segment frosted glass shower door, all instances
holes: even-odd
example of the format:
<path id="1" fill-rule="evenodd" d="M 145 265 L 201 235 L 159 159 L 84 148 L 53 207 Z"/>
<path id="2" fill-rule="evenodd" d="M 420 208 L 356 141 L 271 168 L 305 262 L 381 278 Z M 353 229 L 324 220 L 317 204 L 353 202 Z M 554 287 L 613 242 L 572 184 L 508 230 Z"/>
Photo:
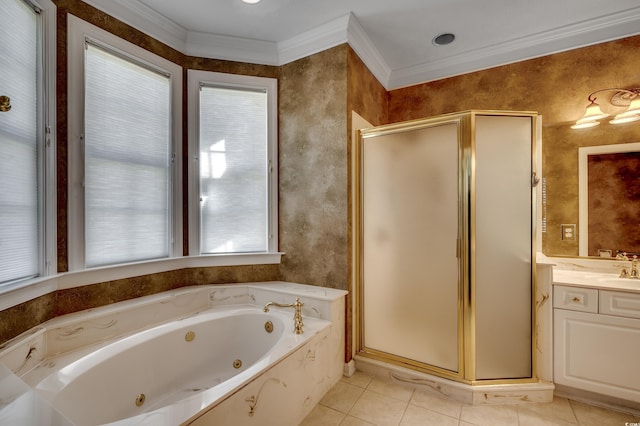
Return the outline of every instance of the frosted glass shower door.
<path id="1" fill-rule="evenodd" d="M 474 273 L 475 297 L 476 379 L 528 378 L 532 376 L 532 311 L 532 237 L 532 132 L 533 122 L 530 116 L 488 116 L 477 115 L 476 120 L 475 163 L 475 256 L 471 259 Z"/>
<path id="2" fill-rule="evenodd" d="M 425 364 L 454 372 L 459 372 L 459 261 L 457 255 L 457 242 L 459 231 L 459 120 L 451 120 L 424 127 L 363 137 L 361 148 L 361 264 L 362 344 L 365 352 L 372 351 L 399 362 Z"/>

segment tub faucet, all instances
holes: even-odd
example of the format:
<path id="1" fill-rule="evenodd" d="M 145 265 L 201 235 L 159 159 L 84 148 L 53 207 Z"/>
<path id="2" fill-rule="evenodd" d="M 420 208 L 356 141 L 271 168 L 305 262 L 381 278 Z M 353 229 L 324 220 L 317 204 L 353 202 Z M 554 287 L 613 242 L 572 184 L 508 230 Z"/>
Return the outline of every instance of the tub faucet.
<path id="1" fill-rule="evenodd" d="M 304 305 L 299 298 L 296 298 L 295 302 L 291 304 L 282 304 L 274 302 L 270 302 L 266 304 L 263 308 L 264 312 L 269 312 L 269 306 L 286 307 L 292 307 L 295 309 L 294 314 L 294 334 L 303 334 L 303 322 L 301 313 L 301 309 Z"/>

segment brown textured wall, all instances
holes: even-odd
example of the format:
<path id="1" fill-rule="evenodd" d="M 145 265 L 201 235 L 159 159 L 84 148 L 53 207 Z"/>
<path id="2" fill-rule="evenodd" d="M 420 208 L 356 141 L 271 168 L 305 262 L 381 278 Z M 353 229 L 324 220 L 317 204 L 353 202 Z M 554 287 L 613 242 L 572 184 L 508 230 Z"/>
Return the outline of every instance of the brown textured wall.
<path id="1" fill-rule="evenodd" d="M 251 265 L 246 266 L 198 268 L 183 269 L 135 277 L 56 291 L 56 315 L 63 315 L 81 310 L 92 308 L 187 286 L 197 285 L 250 282 L 255 281 L 257 277 L 265 281 L 279 280 L 278 265 Z"/>
<path id="2" fill-rule="evenodd" d="M 60 290 L 29 301 L 0 312 L 0 345 L 15 336 L 56 316 L 63 315 L 86 309 L 94 308 L 134 298 L 145 296 L 186 286 L 197 285 L 235 283 L 279 280 L 279 265 L 246 265 L 248 266 L 192 268 L 147 275 Z"/>
<path id="3" fill-rule="evenodd" d="M 636 36 L 450 78 L 396 90 L 390 92 L 389 109 L 389 122 L 395 122 L 470 109 L 525 110 L 540 112 L 543 120 L 543 172 L 547 185 L 547 232 L 543 236 L 543 252 L 548 255 L 564 255 L 575 256 L 579 253 L 577 241 L 561 241 L 560 227 L 562 223 L 578 224 L 577 147 L 640 141 L 640 123 L 615 126 L 604 123 L 597 127 L 578 131 L 569 129 L 570 125 L 584 113 L 587 95 L 596 90 L 615 87 L 622 88 L 640 87 L 640 36 Z"/>
<path id="4" fill-rule="evenodd" d="M 368 69 L 352 48 L 348 47 L 347 55 L 347 113 L 355 111 L 366 120 L 376 126 L 389 123 L 388 104 L 389 93 Z M 349 119 L 348 124 L 350 129 L 351 122 Z M 347 136 L 351 137 L 351 132 L 349 131 Z"/>
<path id="5" fill-rule="evenodd" d="M 33 299 L 0 312 L 0 349 L 2 349 L 4 343 L 8 340 L 31 328 L 36 326 L 56 316 L 56 293 L 50 293 L 43 296 Z"/>
<path id="6" fill-rule="evenodd" d="M 289 281 L 342 289 L 348 289 L 348 203 L 347 182 L 348 176 L 346 135 L 347 123 L 347 45 L 342 45 L 282 66 L 280 71 L 279 90 L 279 204 L 280 250 L 286 252 L 281 267 L 282 279 Z"/>

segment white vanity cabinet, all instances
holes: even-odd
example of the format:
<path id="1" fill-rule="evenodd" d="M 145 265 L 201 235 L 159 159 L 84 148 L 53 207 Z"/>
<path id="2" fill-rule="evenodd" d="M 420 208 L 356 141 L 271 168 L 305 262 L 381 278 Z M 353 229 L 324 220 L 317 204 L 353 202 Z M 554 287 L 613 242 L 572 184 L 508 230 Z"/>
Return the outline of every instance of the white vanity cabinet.
<path id="1" fill-rule="evenodd" d="M 554 383 L 640 403 L 640 293 L 605 290 L 594 288 L 554 285 Z"/>

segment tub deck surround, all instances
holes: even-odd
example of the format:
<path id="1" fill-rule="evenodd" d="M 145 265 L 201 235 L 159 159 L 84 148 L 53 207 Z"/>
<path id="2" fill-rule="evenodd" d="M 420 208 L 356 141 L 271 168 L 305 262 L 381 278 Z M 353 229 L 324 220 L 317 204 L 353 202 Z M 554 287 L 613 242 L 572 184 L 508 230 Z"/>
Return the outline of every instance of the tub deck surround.
<path id="1" fill-rule="evenodd" d="M 145 389 L 121 389 L 122 393 L 136 393 L 131 401 L 124 403 L 124 419 L 101 417 L 95 423 L 173 425 L 189 421 L 202 422 L 202 416 L 221 416 L 234 420 L 232 424 L 265 424 L 268 415 L 286 413 L 283 424 L 296 425 L 341 377 L 344 357 L 344 302 L 345 291 L 283 282 L 268 282 L 194 287 L 177 290 L 59 317 L 29 331 L 7 343 L 0 351 L 0 364 L 27 383 L 46 407 L 48 399 L 62 411 L 89 405 L 92 401 L 78 402 L 93 391 L 85 386 L 101 386 L 113 379 L 109 373 L 128 367 L 127 355 L 137 356 L 133 364 L 142 365 L 160 360 L 175 362 L 186 357 L 175 352 L 185 345 L 186 331 L 195 331 L 195 343 L 212 328 L 216 318 L 239 314 L 259 317 L 261 333 L 266 335 L 262 318 L 271 317 L 275 334 L 281 329 L 282 336 L 274 347 L 265 353 L 251 354 L 253 343 L 240 339 L 238 345 L 243 346 L 246 360 L 233 378 L 223 380 L 236 372 L 231 366 L 224 366 L 229 371 L 216 373 L 212 381 L 223 382 L 212 388 L 201 380 L 207 373 L 188 368 L 198 356 L 188 355 L 189 362 L 179 365 L 179 389 L 172 393 L 163 387 L 137 411 L 133 399 Z M 274 307 L 269 314 L 261 311 L 266 302 L 291 303 L 297 296 L 303 303 L 304 335 L 293 334 L 293 309 Z M 139 341 L 158 342 L 171 332 L 177 336 L 180 343 L 162 344 L 145 355 L 145 348 L 134 345 Z M 79 424 L 90 424 L 94 407 L 87 412 L 68 416 Z M 221 338 L 228 344 L 212 346 L 232 346 L 233 334 Z M 4 412 L 16 412 L 14 407 L 0 411 L 0 424 L 4 424 Z M 282 391 L 273 393 L 269 388 L 279 380 Z M 252 395 L 238 397 L 239 392 L 247 389 Z M 119 411 L 118 407 L 104 407 L 108 412 Z M 279 395 L 276 400 L 264 403 L 270 399 L 267 395 Z M 202 365 L 208 365 L 210 354 L 202 360 Z M 248 334 L 237 329 L 240 338 Z M 164 372 L 169 368 L 168 364 L 160 367 Z M 154 355 L 163 352 L 162 358 Z"/>
<path id="2" fill-rule="evenodd" d="M 35 391 L 9 370 L 6 366 L 0 365 L 0 424 L 5 425 L 42 425 L 73 426 L 73 423 L 53 408 L 49 402 L 44 399 Z"/>

